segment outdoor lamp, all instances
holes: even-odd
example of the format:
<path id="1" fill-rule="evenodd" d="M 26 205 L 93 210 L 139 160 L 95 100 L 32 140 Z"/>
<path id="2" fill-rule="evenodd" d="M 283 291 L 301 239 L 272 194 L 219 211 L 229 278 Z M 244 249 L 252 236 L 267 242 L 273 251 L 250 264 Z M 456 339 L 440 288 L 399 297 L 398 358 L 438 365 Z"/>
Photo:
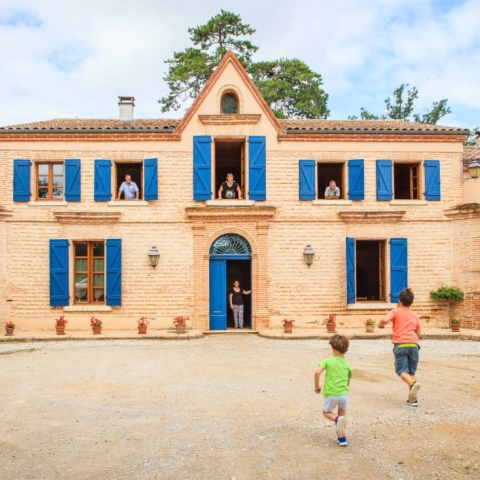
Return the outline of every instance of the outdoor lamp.
<path id="1" fill-rule="evenodd" d="M 476 179 L 480 177 L 480 165 L 477 161 L 473 161 L 475 162 L 469 164 L 468 168 L 470 176 L 470 178 Z"/>
<path id="2" fill-rule="evenodd" d="M 310 267 L 313 262 L 313 258 L 315 254 L 314 250 L 313 249 L 310 244 L 307 244 L 306 249 L 305 247 L 304 255 L 305 261 L 308 267 L 310 268 Z"/>
<path id="3" fill-rule="evenodd" d="M 152 246 L 148 254 L 150 261 L 152 267 L 154 268 L 156 267 L 158 263 L 158 259 L 160 255 L 156 247 L 157 246 Z"/>

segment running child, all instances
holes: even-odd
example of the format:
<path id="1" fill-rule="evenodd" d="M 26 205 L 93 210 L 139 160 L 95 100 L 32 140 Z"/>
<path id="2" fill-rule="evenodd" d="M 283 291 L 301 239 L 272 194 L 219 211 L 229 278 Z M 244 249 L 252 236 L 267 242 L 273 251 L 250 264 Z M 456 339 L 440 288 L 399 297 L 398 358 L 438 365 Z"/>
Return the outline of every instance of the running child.
<path id="1" fill-rule="evenodd" d="M 414 299 L 414 294 L 410 288 L 406 288 L 399 293 L 399 307 L 392 310 L 379 322 L 378 327 L 383 329 L 387 323 L 392 322 L 393 335 L 392 339 L 395 362 L 394 363 L 396 372 L 403 381 L 408 384 L 409 392 L 407 401 L 407 405 L 413 407 L 418 407 L 417 395 L 421 385 L 417 382 L 416 373 L 419 360 L 419 338 L 421 335 L 421 325 L 417 314 L 410 308 Z"/>
<path id="2" fill-rule="evenodd" d="M 349 399 L 349 384 L 352 377 L 352 371 L 350 365 L 344 358 L 349 346 L 349 341 L 345 336 L 336 334 L 332 336 L 329 342 L 332 348 L 332 356 L 320 362 L 319 367 L 315 372 L 314 379 L 314 389 L 315 393 L 320 393 L 321 389 L 319 385 L 320 375 L 325 371 L 325 378 L 323 386 L 324 403 L 323 404 L 323 416 L 336 423 L 336 432 L 338 444 L 343 447 L 348 445 L 345 433 L 346 425 L 346 412 Z M 337 414 L 333 413 L 337 406 Z"/>

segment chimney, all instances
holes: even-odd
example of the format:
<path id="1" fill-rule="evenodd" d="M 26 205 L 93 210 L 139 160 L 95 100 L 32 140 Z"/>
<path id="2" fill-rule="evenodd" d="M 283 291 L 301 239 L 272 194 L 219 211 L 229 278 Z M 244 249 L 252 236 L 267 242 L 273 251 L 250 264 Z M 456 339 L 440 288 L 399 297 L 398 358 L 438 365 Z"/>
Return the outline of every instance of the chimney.
<path id="1" fill-rule="evenodd" d="M 125 121 L 129 121 L 133 120 L 133 112 L 135 104 L 134 105 L 135 98 L 133 97 L 119 96 L 119 103 L 118 101 L 119 109 L 119 119 Z"/>

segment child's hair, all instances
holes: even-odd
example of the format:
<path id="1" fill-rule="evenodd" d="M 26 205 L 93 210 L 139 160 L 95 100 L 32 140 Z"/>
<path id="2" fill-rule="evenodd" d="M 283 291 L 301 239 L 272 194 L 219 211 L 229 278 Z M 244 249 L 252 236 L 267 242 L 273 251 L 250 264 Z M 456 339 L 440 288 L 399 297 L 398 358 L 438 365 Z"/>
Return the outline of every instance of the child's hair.
<path id="1" fill-rule="evenodd" d="M 414 295 L 411 289 L 409 288 L 405 288 L 400 292 L 399 296 L 399 300 L 402 304 L 404 306 L 408 307 L 412 304 L 414 299 Z"/>
<path id="2" fill-rule="evenodd" d="M 347 352 L 349 347 L 349 341 L 345 336 L 337 334 L 333 335 L 335 336 L 332 336 L 329 342 L 332 348 L 342 354 Z"/>

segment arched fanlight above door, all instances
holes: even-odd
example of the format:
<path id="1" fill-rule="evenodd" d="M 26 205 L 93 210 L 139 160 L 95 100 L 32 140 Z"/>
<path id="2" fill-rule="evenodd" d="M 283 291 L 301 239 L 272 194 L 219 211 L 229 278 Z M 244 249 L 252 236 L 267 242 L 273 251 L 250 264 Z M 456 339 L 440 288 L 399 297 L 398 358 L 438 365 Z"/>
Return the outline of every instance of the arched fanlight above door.
<path id="1" fill-rule="evenodd" d="M 247 240 L 241 236 L 237 234 L 225 234 L 216 239 L 213 243 L 210 249 L 210 255 L 251 255 L 251 248 Z"/>

